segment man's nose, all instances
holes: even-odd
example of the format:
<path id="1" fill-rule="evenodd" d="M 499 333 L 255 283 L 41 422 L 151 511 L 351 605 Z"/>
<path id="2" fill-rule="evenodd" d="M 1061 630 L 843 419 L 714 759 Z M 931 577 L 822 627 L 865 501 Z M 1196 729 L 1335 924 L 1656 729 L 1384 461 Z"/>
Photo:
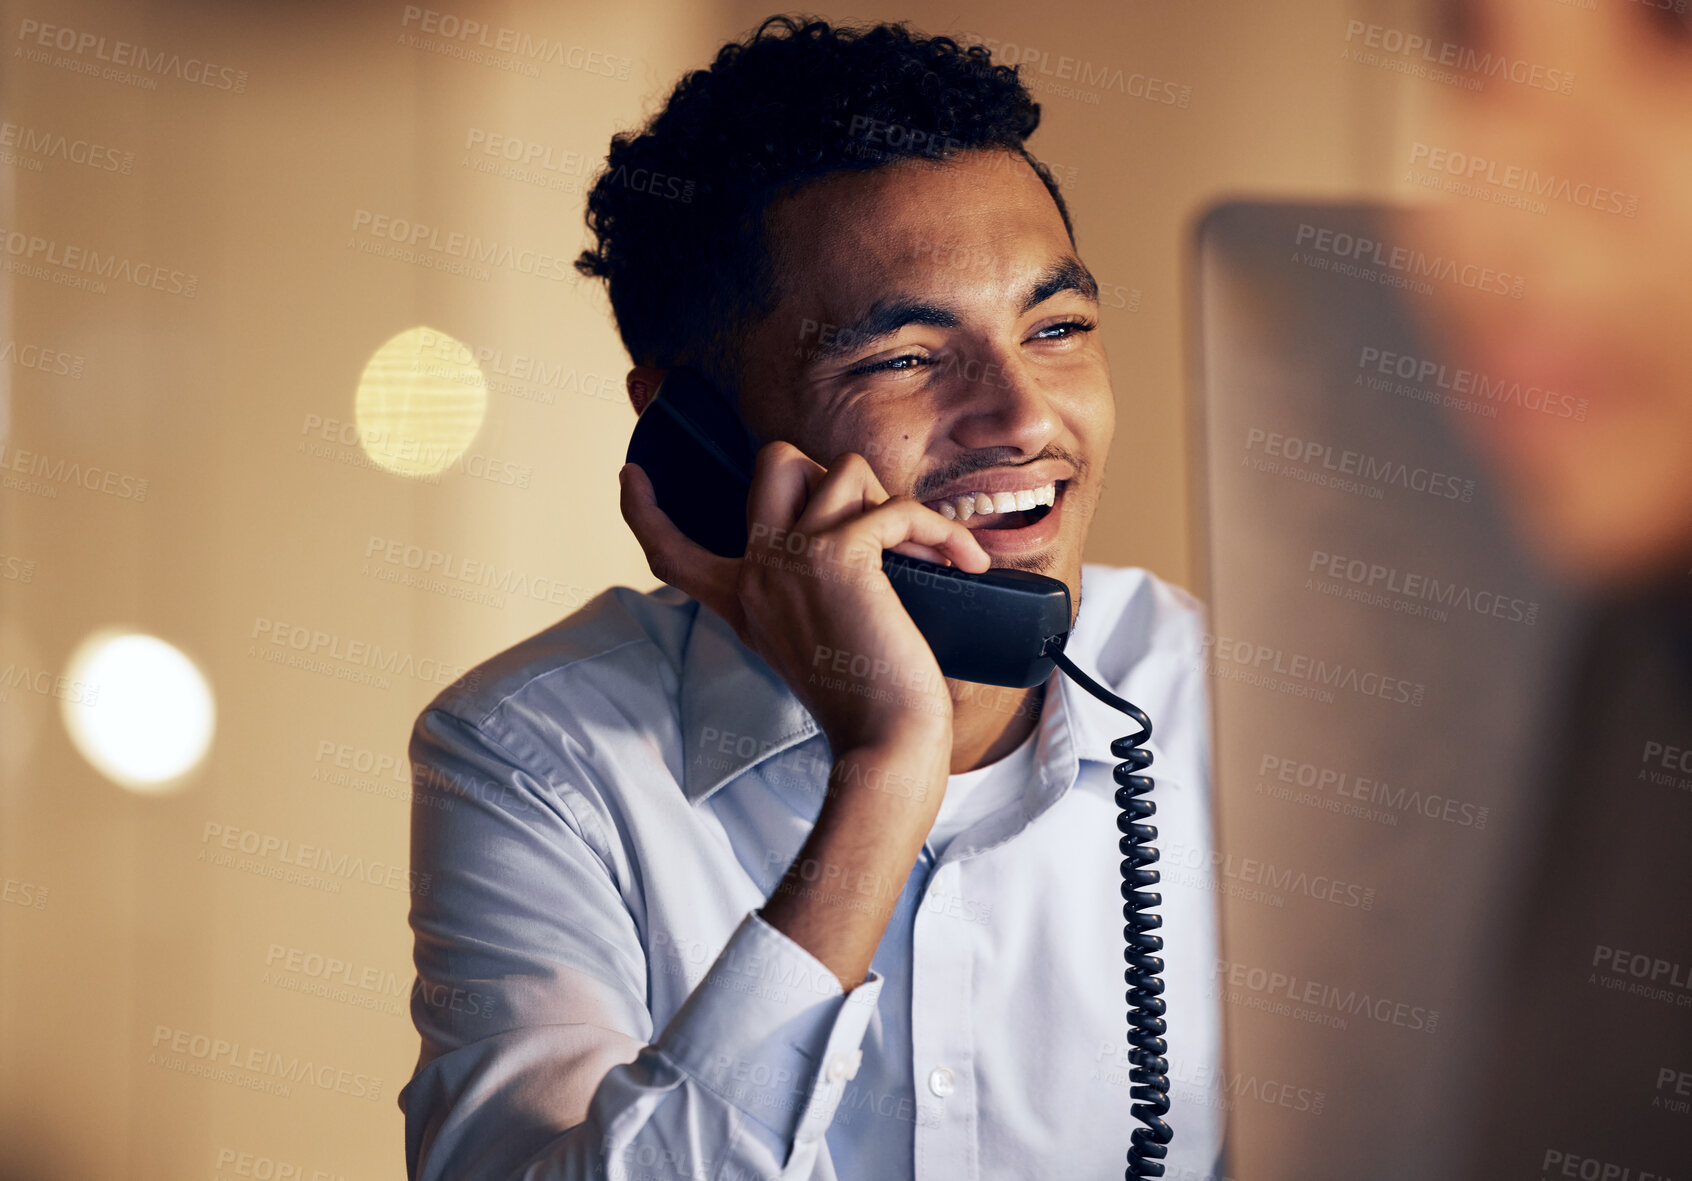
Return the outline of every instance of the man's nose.
<path id="1" fill-rule="evenodd" d="M 971 449 L 1013 446 L 1025 454 L 1039 454 L 1057 433 L 1060 421 L 1051 399 L 1037 377 L 1011 353 L 998 350 L 980 350 L 954 363 L 950 436 L 961 446 Z"/>

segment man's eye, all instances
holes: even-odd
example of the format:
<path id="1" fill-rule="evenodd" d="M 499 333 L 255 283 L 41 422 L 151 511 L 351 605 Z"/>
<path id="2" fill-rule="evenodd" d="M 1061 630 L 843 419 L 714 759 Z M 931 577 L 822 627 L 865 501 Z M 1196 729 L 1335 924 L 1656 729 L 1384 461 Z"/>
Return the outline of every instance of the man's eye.
<path id="1" fill-rule="evenodd" d="M 929 355 L 906 354 L 892 358 L 859 366 L 849 370 L 850 375 L 859 376 L 880 372 L 902 372 L 933 365 L 935 359 Z M 1035 339 L 1065 340 L 1077 335 L 1093 331 L 1096 327 L 1096 321 L 1079 318 L 1047 326 L 1035 333 Z M 1062 335 L 1048 335 L 1057 333 Z"/>
<path id="2" fill-rule="evenodd" d="M 929 357 L 912 354 L 907 354 L 886 360 L 872 363 L 851 369 L 850 373 L 854 375 L 865 375 L 885 371 L 906 371 L 920 365 L 927 365 L 930 361 Z M 913 365 L 905 365 L 911 361 Z"/>
<path id="3" fill-rule="evenodd" d="M 1063 322 L 1046 327 L 1035 334 L 1036 338 L 1049 339 L 1067 339 L 1072 336 L 1093 331 L 1097 325 L 1093 321 L 1081 319 L 1076 319 L 1069 321 Z M 1045 334 L 1059 331 L 1066 330 L 1063 336 L 1048 336 Z"/>

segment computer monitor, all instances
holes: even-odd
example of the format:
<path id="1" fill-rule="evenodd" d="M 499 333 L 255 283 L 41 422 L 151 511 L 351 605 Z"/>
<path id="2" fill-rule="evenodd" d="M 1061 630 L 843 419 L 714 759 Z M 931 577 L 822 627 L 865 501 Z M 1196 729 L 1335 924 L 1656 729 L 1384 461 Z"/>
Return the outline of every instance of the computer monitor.
<path id="1" fill-rule="evenodd" d="M 1405 212 L 1361 205 L 1233 202 L 1211 209 L 1196 226 L 1189 272 L 1200 594 L 1209 606 L 1208 656 L 1215 715 L 1216 850 L 1211 858 L 1165 848 L 1165 877 L 1193 879 L 1218 893 L 1222 944 L 1210 987 L 1223 1003 L 1227 1050 L 1228 1176 L 1256 1181 L 1443 1180 L 1473 1150 L 1485 1073 L 1475 1059 L 1510 1000 L 1500 965 L 1545 821 L 1541 779 L 1559 693 L 1587 607 L 1537 569 L 1512 538 L 1490 475 L 1461 441 L 1460 416 L 1523 412 L 1546 395 L 1443 358 L 1420 326 L 1428 304 L 1454 294 L 1517 297 L 1485 259 L 1439 258 L 1418 245 Z"/>

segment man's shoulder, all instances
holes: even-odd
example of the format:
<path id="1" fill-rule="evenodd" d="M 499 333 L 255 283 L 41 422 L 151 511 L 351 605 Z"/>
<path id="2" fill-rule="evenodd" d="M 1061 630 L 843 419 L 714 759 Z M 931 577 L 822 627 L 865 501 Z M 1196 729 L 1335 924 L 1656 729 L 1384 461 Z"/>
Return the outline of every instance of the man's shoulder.
<path id="1" fill-rule="evenodd" d="M 610 661 L 637 670 L 653 693 L 675 685 L 700 604 L 680 591 L 664 586 L 645 592 L 625 586 L 613 586 L 600 593 L 572 614 L 484 660 L 432 699 L 422 712 L 443 711 L 476 726 L 535 692 L 560 693 L 587 682 Z"/>

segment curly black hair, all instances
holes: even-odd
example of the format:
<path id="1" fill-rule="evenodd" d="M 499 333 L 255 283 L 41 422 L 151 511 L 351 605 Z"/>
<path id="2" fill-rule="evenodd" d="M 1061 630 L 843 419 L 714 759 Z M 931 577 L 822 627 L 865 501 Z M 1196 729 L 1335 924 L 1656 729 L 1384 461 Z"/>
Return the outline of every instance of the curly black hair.
<path id="1" fill-rule="evenodd" d="M 909 157 L 944 159 L 965 150 L 998 149 L 1021 154 L 1050 191 L 1073 243 L 1073 226 L 1054 177 L 1022 146 L 1040 122 L 1040 111 L 1013 66 L 995 65 L 984 45 L 961 46 L 951 38 L 914 35 L 901 23 L 862 28 L 834 27 L 819 19 L 778 15 L 765 20 L 745 41 L 724 44 L 709 68 L 690 72 L 677 83 L 665 107 L 640 131 L 617 134 L 587 200 L 586 221 L 597 242 L 574 262 L 581 274 L 605 278 L 620 334 L 634 363 L 654 366 L 693 365 L 731 387 L 740 370 L 736 336 L 773 308 L 776 274 L 764 235 L 764 214 L 774 200 L 830 173 L 872 169 Z"/>

